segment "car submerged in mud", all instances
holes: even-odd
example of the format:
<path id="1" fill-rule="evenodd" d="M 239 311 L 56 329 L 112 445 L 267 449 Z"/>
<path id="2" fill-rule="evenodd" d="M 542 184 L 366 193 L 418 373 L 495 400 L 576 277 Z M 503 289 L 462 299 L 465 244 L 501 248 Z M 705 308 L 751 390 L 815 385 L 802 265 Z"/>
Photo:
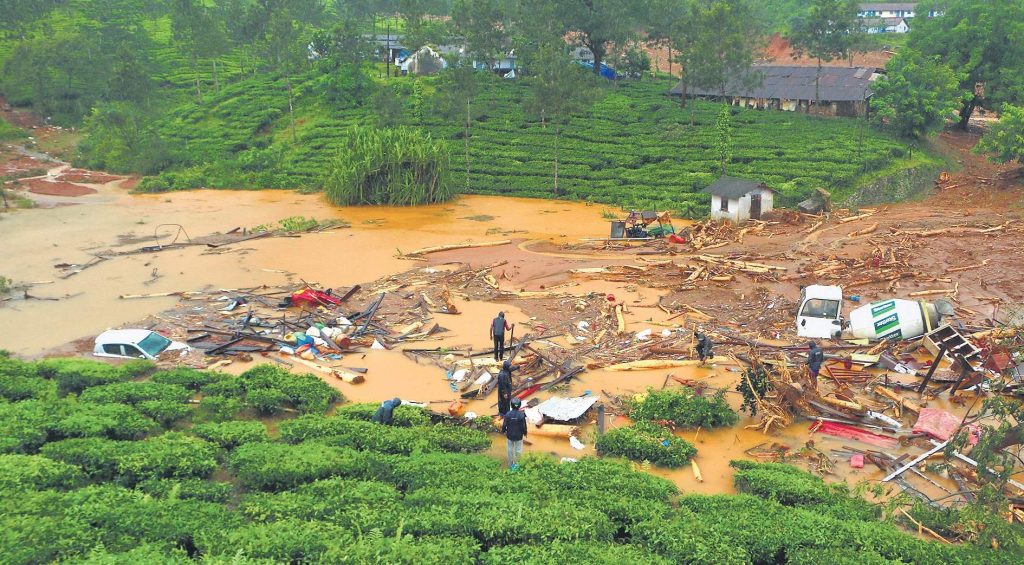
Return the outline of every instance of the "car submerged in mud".
<path id="1" fill-rule="evenodd" d="M 182 353 L 189 351 L 190 347 L 184 343 L 173 341 L 153 331 L 142 329 L 122 329 L 120 330 L 108 330 L 97 336 L 93 351 L 94 356 L 102 357 L 155 360 L 162 354 L 167 352 L 178 351 Z"/>

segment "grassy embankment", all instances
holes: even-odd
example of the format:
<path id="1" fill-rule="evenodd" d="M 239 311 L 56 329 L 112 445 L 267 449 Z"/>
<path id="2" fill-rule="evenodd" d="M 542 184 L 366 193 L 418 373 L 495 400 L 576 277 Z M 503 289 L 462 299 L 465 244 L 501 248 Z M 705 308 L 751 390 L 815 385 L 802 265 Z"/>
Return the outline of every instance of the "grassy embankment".
<path id="1" fill-rule="evenodd" d="M 237 377 L 188 369 L 155 372 L 148 362 L 131 362 L 117 367 L 93 361 L 58 360 L 24 363 L 0 357 L 0 491 L 6 504 L 0 514 L 0 547 L 5 563 L 192 563 L 320 562 L 343 563 L 498 563 L 512 560 L 533 563 L 897 563 L 1021 562 L 1021 531 L 995 515 L 926 514 L 926 525 L 947 535 L 966 524 L 974 532 L 972 544 L 948 545 L 918 539 L 879 519 L 880 508 L 796 468 L 774 464 L 736 463 L 735 482 L 741 496 L 681 495 L 673 484 L 613 460 L 593 458 L 562 464 L 550 456 L 528 456 L 518 472 L 509 474 L 500 461 L 475 453 L 491 444 L 485 432 L 436 422 L 437 417 L 413 407 L 398 408 L 393 428 L 371 423 L 374 405 L 337 405 L 341 396 L 316 377 L 291 375 L 276 367 L 262 366 Z"/>

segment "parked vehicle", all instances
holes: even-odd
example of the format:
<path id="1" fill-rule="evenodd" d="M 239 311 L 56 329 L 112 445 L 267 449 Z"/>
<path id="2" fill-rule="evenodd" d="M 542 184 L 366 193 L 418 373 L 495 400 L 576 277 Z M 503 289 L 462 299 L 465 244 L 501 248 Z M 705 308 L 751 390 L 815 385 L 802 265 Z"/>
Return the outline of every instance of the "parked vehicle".
<path id="1" fill-rule="evenodd" d="M 803 288 L 797 315 L 797 334 L 802 337 L 821 339 L 838 339 L 842 338 L 875 340 L 896 339 L 911 339 L 922 336 L 938 327 L 942 316 L 951 314 L 952 310 L 946 302 L 940 301 L 933 303 L 901 299 L 889 299 L 872 302 L 850 312 L 848 321 L 842 316 L 842 288 L 837 286 L 811 285 Z"/>
<path id="2" fill-rule="evenodd" d="M 123 329 L 119 330 L 107 330 L 96 337 L 93 355 L 101 357 L 105 357 L 154 360 L 163 353 L 171 351 L 187 351 L 191 348 L 185 343 L 173 341 L 153 331 L 142 329 Z"/>

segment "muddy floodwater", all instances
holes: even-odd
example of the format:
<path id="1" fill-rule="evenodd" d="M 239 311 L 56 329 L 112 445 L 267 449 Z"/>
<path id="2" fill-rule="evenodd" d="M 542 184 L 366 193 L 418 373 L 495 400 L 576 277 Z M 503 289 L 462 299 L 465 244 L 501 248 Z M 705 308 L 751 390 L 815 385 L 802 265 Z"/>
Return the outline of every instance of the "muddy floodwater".
<path id="1" fill-rule="evenodd" d="M 0 274 L 27 288 L 28 300 L 19 292 L 0 306 L 0 347 L 25 357 L 72 351 L 66 344 L 182 307 L 176 297 L 124 300 L 119 296 L 248 287 L 306 281 L 329 287 L 347 287 L 425 266 L 456 262 L 486 266 L 504 258 L 514 258 L 502 283 L 518 290 L 535 290 L 566 283 L 569 268 L 602 266 L 608 262 L 600 254 L 581 256 L 533 250 L 542 241 L 564 242 L 607 235 L 609 227 L 603 206 L 574 202 L 467 196 L 445 204 L 412 208 L 340 208 L 327 205 L 319 196 L 283 191 L 200 191 L 155 195 L 130 195 L 115 182 L 97 186 L 97 193 L 73 198 L 39 195 L 41 208 L 5 215 L 0 222 Z M 400 352 L 369 350 L 344 357 L 347 365 L 367 368 L 366 382 L 356 385 L 326 379 L 353 401 L 378 401 L 396 396 L 430 404 L 431 409 L 442 412 L 456 396 L 437 365 L 415 362 Z M 723 430 L 690 430 L 677 433 L 698 447 L 697 461 L 705 481 L 697 483 L 689 466 L 675 471 L 653 468 L 649 471 L 674 481 L 684 491 L 712 493 L 733 492 L 729 460 L 748 457 L 743 452 L 760 444 L 780 443 L 798 450 L 807 440 L 808 422 L 798 423 L 772 437 L 743 428 L 753 421 L 745 415 L 738 426 Z M 86 265 L 99 253 L 125 251 L 275 222 L 293 216 L 344 220 L 351 227 L 313 234 L 246 241 L 221 251 L 198 246 L 155 253 L 133 253 L 106 260 L 63 279 L 71 269 L 57 265 Z M 559 395 L 637 393 L 664 386 L 668 375 L 706 381 L 710 386 L 734 389 L 739 376 L 737 367 L 723 366 L 634 372 L 587 371 L 571 382 Z M 513 323 L 526 321 L 526 315 L 515 304 L 457 300 L 461 314 L 438 320 L 449 332 L 421 347 L 455 346 L 483 350 L 489 347 L 488 322 L 501 309 Z M 640 330 L 647 322 L 656 333 L 671 323 L 661 311 L 647 307 L 664 292 L 622 283 L 591 281 L 571 284 L 562 290 L 574 294 L 613 293 L 632 308 L 627 318 L 631 329 Z M 594 425 L 585 425 L 579 437 L 586 447 L 577 451 L 567 440 L 530 436 L 526 452 L 552 453 L 566 458 L 593 455 Z M 514 245 L 432 255 L 428 264 L 396 258 L 400 251 L 436 245 L 486 241 L 512 238 Z M 840 461 L 836 475 L 851 482 L 880 478 L 875 471 L 853 471 Z M 493 393 L 490 399 L 470 402 L 466 409 L 481 414 L 495 414 Z M 491 454 L 504 458 L 504 440 L 496 436 Z M 825 451 L 844 442 L 820 437 L 818 447 Z M 609 416 L 608 428 L 628 423 L 622 415 Z M 239 373 L 248 367 L 236 362 L 226 370 Z M 730 404 L 739 407 L 739 394 L 728 393 Z"/>

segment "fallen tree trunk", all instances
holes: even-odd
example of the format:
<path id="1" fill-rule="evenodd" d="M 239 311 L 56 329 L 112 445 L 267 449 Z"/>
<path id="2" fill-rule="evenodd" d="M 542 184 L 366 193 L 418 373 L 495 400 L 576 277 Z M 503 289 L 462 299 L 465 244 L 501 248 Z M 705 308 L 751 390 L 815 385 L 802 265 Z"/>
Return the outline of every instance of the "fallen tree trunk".
<path id="1" fill-rule="evenodd" d="M 427 247 L 419 249 L 406 253 L 402 253 L 399 257 L 414 257 L 444 251 L 461 249 L 491 247 L 511 244 L 511 240 L 501 240 L 498 241 L 474 243 L 454 244 L 443 245 Z"/>

